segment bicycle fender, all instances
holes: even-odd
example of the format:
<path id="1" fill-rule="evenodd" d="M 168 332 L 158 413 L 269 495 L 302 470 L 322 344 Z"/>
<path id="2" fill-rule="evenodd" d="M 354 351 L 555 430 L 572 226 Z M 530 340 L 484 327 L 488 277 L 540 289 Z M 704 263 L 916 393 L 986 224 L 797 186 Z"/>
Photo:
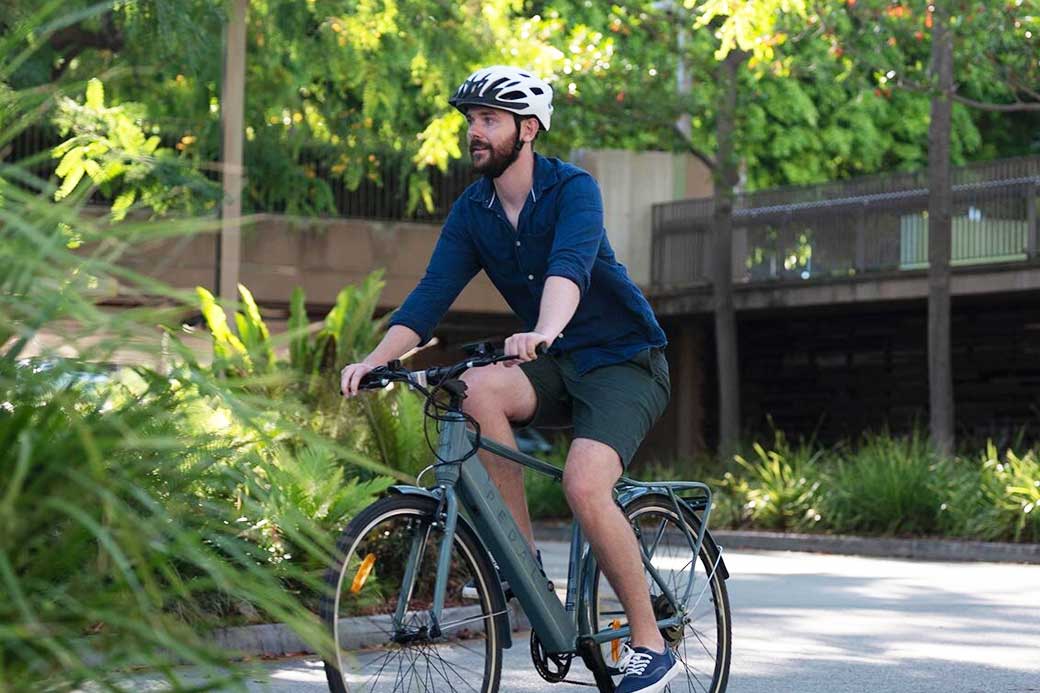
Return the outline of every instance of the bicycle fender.
<path id="1" fill-rule="evenodd" d="M 501 597 L 501 602 L 507 606 L 503 613 L 495 616 L 496 621 L 503 636 L 503 648 L 508 649 L 512 648 L 511 628 L 508 605 L 500 580 L 493 581 L 490 589 L 498 592 Z M 437 500 L 438 495 L 428 489 L 412 485 L 395 485 L 388 488 L 388 492 L 397 495 L 409 495 L 422 496 Z M 477 538 L 483 548 L 483 543 L 469 519 L 464 513 L 459 512 L 459 521 L 465 524 Z"/>
<path id="2" fill-rule="evenodd" d="M 704 537 L 704 541 L 719 558 L 717 570 L 723 581 L 728 580 L 730 576 L 721 547 L 716 542 L 710 530 L 706 529 Z M 691 510 L 691 512 L 695 510 L 688 502 L 680 498 L 678 501 Z"/>
<path id="3" fill-rule="evenodd" d="M 670 503 L 670 499 L 665 495 L 651 488 L 638 487 L 628 489 L 618 496 L 617 504 L 623 509 L 637 499 L 648 494 L 657 494 Z M 709 528 L 705 533 L 704 541 L 719 557 L 719 564 L 717 569 L 723 580 L 728 580 L 730 575 L 720 548 L 714 539 Z M 704 508 L 697 508 L 683 498 L 677 498 L 688 510 L 695 513 Z"/>

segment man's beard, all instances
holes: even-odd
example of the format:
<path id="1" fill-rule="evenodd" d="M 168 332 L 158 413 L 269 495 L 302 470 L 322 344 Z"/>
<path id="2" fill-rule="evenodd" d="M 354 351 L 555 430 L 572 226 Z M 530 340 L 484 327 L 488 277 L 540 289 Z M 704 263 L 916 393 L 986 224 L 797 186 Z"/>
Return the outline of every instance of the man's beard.
<path id="1" fill-rule="evenodd" d="M 493 179 L 499 177 L 515 160 L 514 145 L 507 142 L 498 147 L 489 142 L 471 143 L 470 152 L 473 163 L 473 170 L 477 173 Z M 485 158 L 482 163 L 478 164 L 473 159 L 474 150 L 480 148 L 485 154 Z"/>

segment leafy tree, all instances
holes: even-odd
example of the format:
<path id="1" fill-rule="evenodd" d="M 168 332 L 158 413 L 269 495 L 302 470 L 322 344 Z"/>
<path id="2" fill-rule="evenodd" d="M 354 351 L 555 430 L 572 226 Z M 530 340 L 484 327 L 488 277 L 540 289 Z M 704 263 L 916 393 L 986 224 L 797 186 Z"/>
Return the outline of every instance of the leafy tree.
<path id="1" fill-rule="evenodd" d="M 379 181 L 389 175 L 406 177 L 408 204 L 432 206 L 428 173 L 460 157 L 461 116 L 446 101 L 463 76 L 482 63 L 508 62 L 524 64 L 553 79 L 558 71 L 596 69 L 589 56 L 567 57 L 547 42 L 565 30 L 563 21 L 521 16 L 514 0 L 433 4 L 420 0 L 316 0 L 304 3 L 290 0 L 251 3 L 248 20 L 246 128 L 247 206 L 309 214 L 331 211 L 330 180 L 340 180 L 353 189 L 363 180 Z M 183 158 L 201 168 L 218 159 L 220 131 L 219 83 L 222 54 L 219 40 L 224 5 L 218 0 L 197 0 L 187 3 L 153 0 L 92 6 L 85 0 L 74 0 L 61 8 L 72 17 L 39 27 L 25 27 L 35 3 L 19 0 L 0 9 L 0 27 L 18 27 L 25 40 L 46 46 L 35 60 L 22 66 L 13 81 L 28 86 L 53 78 L 79 80 L 122 69 L 121 79 L 105 79 L 111 103 L 140 102 L 139 116 L 149 129 L 166 137 Z M 590 36 L 576 28 L 574 40 L 589 46 Z"/>
<path id="2" fill-rule="evenodd" d="M 968 119 L 967 109 L 1006 113 L 1040 113 L 1040 64 L 1036 59 L 1040 30 L 1040 3 L 1035 0 L 1015 0 L 1000 7 L 968 0 L 936 4 L 871 0 L 850 0 L 839 6 L 824 6 L 821 15 L 824 22 L 853 29 L 846 44 L 854 58 L 870 68 L 869 74 L 886 96 L 899 89 L 931 103 L 928 121 L 929 219 L 929 310 L 928 331 L 931 435 L 938 452 L 950 456 L 954 447 L 954 409 L 951 352 L 950 297 L 950 262 L 952 214 L 951 166 L 954 161 L 963 161 L 965 144 L 953 124 Z"/>
<path id="3" fill-rule="evenodd" d="M 128 101 L 116 107 L 105 107 L 103 85 L 98 79 L 91 79 L 87 85 L 85 102 L 81 104 L 68 97 L 59 97 L 55 122 L 61 135 L 69 138 L 53 150 L 53 156 L 61 159 L 55 173 L 63 182 L 55 193 L 55 199 L 60 200 L 70 195 L 86 177 L 105 194 L 114 197 L 111 207 L 111 215 L 114 221 L 121 221 L 135 201 L 161 215 L 173 207 L 185 210 L 213 208 L 219 192 L 215 185 L 196 171 L 181 164 L 177 155 L 172 149 L 160 147 L 160 136 L 146 134 L 140 124 L 142 117 L 140 105 Z"/>

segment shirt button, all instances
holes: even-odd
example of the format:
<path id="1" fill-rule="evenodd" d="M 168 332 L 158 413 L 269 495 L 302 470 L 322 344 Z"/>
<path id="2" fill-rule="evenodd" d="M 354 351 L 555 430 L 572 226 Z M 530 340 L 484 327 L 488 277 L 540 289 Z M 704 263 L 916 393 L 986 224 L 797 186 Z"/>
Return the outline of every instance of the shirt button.
<path id="1" fill-rule="evenodd" d="M 532 281 L 534 280 L 534 276 L 533 274 L 529 274 L 528 276 L 528 280 Z"/>
<path id="2" fill-rule="evenodd" d="M 518 239 L 515 243 L 516 246 L 519 247 L 521 246 L 521 243 Z"/>
<path id="3" fill-rule="evenodd" d="M 558 336 L 559 339 L 563 339 L 564 337 L 564 335 L 561 331 Z"/>

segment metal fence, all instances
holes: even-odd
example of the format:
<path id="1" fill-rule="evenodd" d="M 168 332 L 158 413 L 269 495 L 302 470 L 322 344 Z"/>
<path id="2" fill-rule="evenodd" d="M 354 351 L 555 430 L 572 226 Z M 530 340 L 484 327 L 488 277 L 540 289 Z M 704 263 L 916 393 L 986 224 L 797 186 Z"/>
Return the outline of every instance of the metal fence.
<path id="1" fill-rule="evenodd" d="M 382 179 L 378 182 L 364 177 L 356 189 L 350 189 L 341 177 L 331 170 L 337 158 L 323 155 L 329 153 L 327 148 L 321 151 L 304 151 L 299 157 L 299 163 L 328 185 L 332 193 L 334 216 L 380 220 L 408 220 L 434 222 L 445 218 L 453 202 L 476 177 L 466 162 L 455 162 L 443 173 L 435 169 L 428 175 L 432 191 L 433 211 L 427 211 L 421 202 L 415 210 L 408 210 L 408 192 L 407 175 L 411 168 L 407 162 L 395 162 L 393 155 L 379 156 L 384 163 Z M 58 162 L 51 155 L 51 149 L 63 140 L 51 126 L 29 127 L 16 136 L 0 153 L 0 160 L 22 163 L 35 175 L 45 180 L 53 176 Z M 283 213 L 285 207 L 254 200 L 250 212 Z M 215 178 L 216 164 L 205 171 L 207 177 Z M 163 146 L 172 146 L 176 142 L 171 141 Z"/>
<path id="2" fill-rule="evenodd" d="M 734 202 L 733 225 L 734 282 L 847 277 L 866 272 L 909 270 L 927 267 L 927 175 L 923 172 L 868 177 L 840 183 L 768 190 L 739 195 Z M 955 168 L 953 179 L 952 265 L 1017 261 L 1038 257 L 1037 199 L 1040 194 L 1040 157 L 1020 157 Z M 653 209 L 652 283 L 655 289 L 708 283 L 714 206 L 711 198 L 657 204 Z"/>

